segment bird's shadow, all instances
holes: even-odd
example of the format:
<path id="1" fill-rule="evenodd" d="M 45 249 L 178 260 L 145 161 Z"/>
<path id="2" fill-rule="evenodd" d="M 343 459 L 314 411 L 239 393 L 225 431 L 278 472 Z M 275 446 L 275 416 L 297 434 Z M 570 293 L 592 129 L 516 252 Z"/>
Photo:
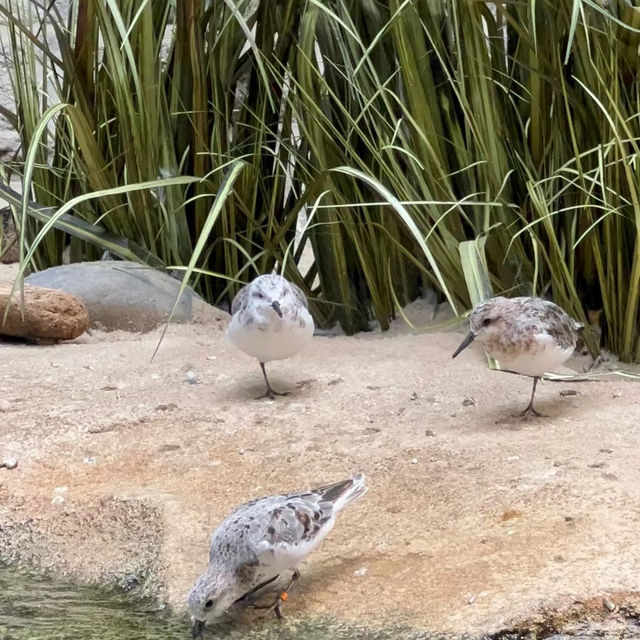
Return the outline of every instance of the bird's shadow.
<path id="1" fill-rule="evenodd" d="M 239 401 L 248 402 L 246 401 L 265 402 L 288 402 L 294 399 L 302 397 L 309 391 L 311 380 L 305 380 L 295 383 L 290 380 L 282 380 L 274 376 L 272 381 L 270 374 L 270 381 L 274 390 L 285 395 L 276 395 L 273 400 L 266 395 L 266 387 L 263 380 L 255 379 L 246 376 L 231 388 L 229 392 L 230 396 Z"/>
<path id="2" fill-rule="evenodd" d="M 488 423 L 492 423 L 498 426 L 503 426 L 515 431 L 521 430 L 527 426 L 543 426 L 567 415 L 576 410 L 574 405 L 558 395 L 560 389 L 554 390 L 555 381 L 547 380 L 541 380 L 538 384 L 534 405 L 536 410 L 540 415 L 530 414 L 522 414 L 530 395 L 524 394 L 515 399 L 502 403 L 497 400 L 491 403 L 490 407 L 485 407 L 483 413 Z M 531 380 L 531 377 L 508 370 L 502 369 L 494 372 L 511 374 L 523 379 Z"/>

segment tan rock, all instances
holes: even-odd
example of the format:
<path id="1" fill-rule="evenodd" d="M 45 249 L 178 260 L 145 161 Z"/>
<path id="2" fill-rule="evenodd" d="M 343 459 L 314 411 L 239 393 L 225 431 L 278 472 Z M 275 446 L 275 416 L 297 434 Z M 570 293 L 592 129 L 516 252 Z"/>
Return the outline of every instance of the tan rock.
<path id="1" fill-rule="evenodd" d="M 36 340 L 71 340 L 84 333 L 89 324 L 89 317 L 85 306 L 73 295 L 60 291 L 29 285 L 24 286 L 24 314 L 21 313 L 20 296 L 19 292 L 15 293 L 10 303 L 11 283 L 0 283 L 0 335 L 19 337 Z M 9 312 L 4 322 L 4 315 L 9 303 Z"/>

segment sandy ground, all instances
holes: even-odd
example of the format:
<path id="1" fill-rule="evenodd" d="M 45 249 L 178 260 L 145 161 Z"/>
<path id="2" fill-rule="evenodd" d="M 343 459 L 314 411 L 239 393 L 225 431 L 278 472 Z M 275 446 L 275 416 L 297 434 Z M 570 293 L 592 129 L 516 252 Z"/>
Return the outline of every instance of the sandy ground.
<path id="1" fill-rule="evenodd" d="M 353 337 L 316 337 L 307 351 L 291 360 L 269 366 L 273 385 L 293 393 L 275 401 L 253 399 L 264 390 L 258 365 L 233 348 L 222 330 L 200 326 L 172 326 L 154 362 L 149 361 L 160 335 L 96 334 L 53 347 L 0 343 L 0 458 L 19 458 L 16 470 L 0 469 L 0 558 L 88 581 L 107 581 L 151 591 L 180 610 L 192 582 L 205 565 L 210 531 L 235 505 L 252 497 L 327 483 L 361 470 L 367 476 L 371 491 L 346 511 L 319 551 L 309 558 L 286 606 L 290 618 L 331 615 L 344 622 L 402 623 L 427 630 L 477 633 L 497 630 L 579 601 L 602 608 L 602 597 L 634 603 L 640 572 L 640 442 L 638 388 L 634 382 L 543 383 L 539 389 L 539 408 L 551 417 L 525 421 L 511 416 L 527 404 L 530 380 L 487 370 L 482 354 L 471 349 L 454 361 L 450 356 L 460 340 L 461 332 L 412 334 L 398 323 L 392 335 L 375 333 Z M 581 395 L 560 395 L 571 388 Z"/>

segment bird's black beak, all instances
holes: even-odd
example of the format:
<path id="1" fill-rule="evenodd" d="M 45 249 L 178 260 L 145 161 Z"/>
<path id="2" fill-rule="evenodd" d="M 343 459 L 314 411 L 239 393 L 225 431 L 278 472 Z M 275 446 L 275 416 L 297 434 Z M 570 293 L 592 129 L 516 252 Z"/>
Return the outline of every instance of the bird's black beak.
<path id="1" fill-rule="evenodd" d="M 469 332 L 462 342 L 458 347 L 454 353 L 453 352 L 452 358 L 454 358 L 467 347 L 473 342 L 476 336 L 473 332 Z"/>
<path id="2" fill-rule="evenodd" d="M 197 619 L 193 621 L 192 631 L 191 633 L 193 640 L 201 638 L 205 625 L 205 621 Z"/>
<path id="3" fill-rule="evenodd" d="M 279 301 L 275 300 L 274 300 L 271 305 L 280 318 L 284 317 L 283 316 L 280 306 Z"/>

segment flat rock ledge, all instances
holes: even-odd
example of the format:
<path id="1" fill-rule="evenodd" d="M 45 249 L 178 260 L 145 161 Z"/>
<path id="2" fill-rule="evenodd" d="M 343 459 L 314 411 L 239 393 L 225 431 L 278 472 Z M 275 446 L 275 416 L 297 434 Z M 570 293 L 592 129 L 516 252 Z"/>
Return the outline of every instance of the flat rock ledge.
<path id="1" fill-rule="evenodd" d="M 89 325 L 89 318 L 87 310 L 81 301 L 71 294 L 36 286 L 24 285 L 24 308 L 22 313 L 19 293 L 11 295 L 12 284 L 8 283 L 0 283 L 0 335 L 4 336 L 24 338 L 30 340 L 60 341 L 73 339 L 85 332 Z M 8 306 L 9 308 L 6 320 L 3 318 Z"/>

